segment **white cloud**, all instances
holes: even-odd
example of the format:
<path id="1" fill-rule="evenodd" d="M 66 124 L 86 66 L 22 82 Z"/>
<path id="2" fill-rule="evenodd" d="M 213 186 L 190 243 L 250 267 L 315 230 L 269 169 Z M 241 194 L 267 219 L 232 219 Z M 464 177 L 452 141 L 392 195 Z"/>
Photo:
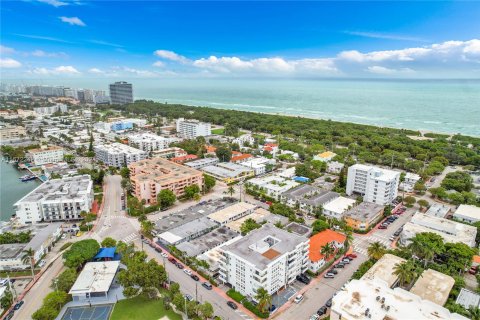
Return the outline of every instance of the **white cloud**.
<path id="1" fill-rule="evenodd" d="M 161 61 L 157 61 L 152 64 L 152 65 L 156 67 L 165 67 L 165 63 Z"/>
<path id="2" fill-rule="evenodd" d="M 19 61 L 9 58 L 0 58 L 0 68 L 18 68 L 22 66 L 22 65 Z"/>
<path id="3" fill-rule="evenodd" d="M 376 51 L 371 52 L 367 53 L 362 53 L 358 51 L 354 50 L 348 51 L 344 51 L 339 54 L 337 58 L 344 60 L 355 62 L 370 62 L 387 61 L 391 60 L 396 61 L 412 61 L 417 59 L 430 53 L 433 50 L 430 48 L 408 48 L 406 49 L 398 50 Z"/>
<path id="4" fill-rule="evenodd" d="M 396 69 L 388 68 L 380 66 L 369 66 L 367 69 L 368 72 L 375 74 L 386 75 L 405 74 L 411 74 L 415 71 L 409 68 Z"/>
<path id="5" fill-rule="evenodd" d="M 70 3 L 66 2 L 57 0 L 36 0 L 39 2 L 51 5 L 55 7 L 59 7 L 68 5 Z"/>
<path id="6" fill-rule="evenodd" d="M 101 70 L 97 68 L 92 68 L 88 70 L 89 73 L 96 74 L 103 74 L 105 73 Z"/>
<path id="7" fill-rule="evenodd" d="M 38 50 L 38 49 L 30 53 L 32 56 L 39 57 L 55 58 L 58 57 L 65 57 L 69 56 L 65 53 L 63 52 L 47 52 L 42 50 Z"/>
<path id="8" fill-rule="evenodd" d="M 60 66 L 52 69 L 42 68 L 44 67 L 38 68 L 36 68 L 30 71 L 33 73 L 39 75 L 78 75 L 82 73 L 72 66 Z"/>
<path id="9" fill-rule="evenodd" d="M 158 76 L 158 74 L 154 72 L 148 70 L 144 70 L 126 67 L 123 67 L 123 71 L 127 72 L 128 73 L 133 74 L 136 76 L 149 78 Z"/>
<path id="10" fill-rule="evenodd" d="M 0 46 L 0 54 L 4 55 L 9 54 L 11 54 L 15 53 L 15 49 L 1 45 Z"/>
<path id="11" fill-rule="evenodd" d="M 346 34 L 363 37 L 381 39 L 393 40 L 408 41 L 426 42 L 426 40 L 421 38 L 402 35 L 384 33 L 376 32 L 354 31 L 345 31 L 344 33 Z"/>
<path id="12" fill-rule="evenodd" d="M 76 17 L 68 17 L 62 16 L 58 18 L 63 22 L 67 23 L 71 25 L 83 26 L 87 26 L 86 25 L 80 18 Z"/>
<path id="13" fill-rule="evenodd" d="M 187 58 L 172 51 L 166 50 L 157 50 L 153 53 L 157 56 L 163 59 L 183 63 L 187 63 L 189 60 Z"/>

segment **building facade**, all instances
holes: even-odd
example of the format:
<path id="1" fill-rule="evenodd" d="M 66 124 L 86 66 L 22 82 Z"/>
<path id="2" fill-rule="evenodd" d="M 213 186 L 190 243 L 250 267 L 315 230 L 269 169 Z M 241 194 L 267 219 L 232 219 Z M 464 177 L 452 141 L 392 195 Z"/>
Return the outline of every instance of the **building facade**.
<path id="1" fill-rule="evenodd" d="M 206 136 L 211 135 L 211 124 L 198 121 L 198 120 L 179 118 L 176 122 L 176 128 L 178 136 L 187 139 L 194 139 L 201 136 Z"/>
<path id="2" fill-rule="evenodd" d="M 140 150 L 124 144 L 115 142 L 111 144 L 105 145 L 98 145 L 94 146 L 95 158 L 100 161 L 109 166 L 119 167 L 126 166 L 130 164 L 147 158 L 147 152 Z"/>
<path id="3" fill-rule="evenodd" d="M 132 84 L 123 81 L 119 82 L 116 82 L 112 84 L 111 83 L 109 87 L 110 91 L 110 99 L 112 104 L 122 104 L 133 103 L 133 89 Z"/>
<path id="4" fill-rule="evenodd" d="M 55 163 L 60 162 L 64 160 L 64 148 L 57 146 L 50 146 L 46 147 L 34 149 L 30 149 L 27 154 L 27 158 L 31 161 L 37 166 L 51 163 Z"/>
<path id="5" fill-rule="evenodd" d="M 171 138 L 167 138 L 163 137 L 150 133 L 142 133 L 140 134 L 134 134 L 128 135 L 129 146 L 130 145 L 147 152 L 151 151 L 167 149 L 171 143 L 177 141 L 177 139 Z"/>
<path id="6" fill-rule="evenodd" d="M 355 193 L 362 195 L 364 201 L 384 205 L 389 205 L 397 196 L 400 177 L 400 172 L 380 168 L 361 164 L 356 164 L 348 168 L 348 174 L 346 190 L 346 195 L 351 195 Z"/>

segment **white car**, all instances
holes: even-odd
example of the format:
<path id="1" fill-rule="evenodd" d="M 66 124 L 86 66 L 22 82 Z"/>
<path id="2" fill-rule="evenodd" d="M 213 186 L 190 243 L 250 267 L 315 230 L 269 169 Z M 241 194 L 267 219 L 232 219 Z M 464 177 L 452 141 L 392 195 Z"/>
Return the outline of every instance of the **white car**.
<path id="1" fill-rule="evenodd" d="M 41 260 L 38 265 L 40 268 L 44 266 L 46 263 L 46 261 L 45 260 Z"/>
<path id="2" fill-rule="evenodd" d="M 67 235 L 64 233 L 63 235 L 62 233 L 61 239 L 66 239 Z"/>
<path id="3" fill-rule="evenodd" d="M 294 302 L 298 304 L 299 303 L 304 299 L 304 297 L 301 293 L 300 295 L 297 295 L 294 300 Z"/>
<path id="4" fill-rule="evenodd" d="M 167 258 L 168 258 L 168 254 L 164 252 L 162 252 L 161 255 L 162 257 Z"/>
<path id="5" fill-rule="evenodd" d="M 192 275 L 192 272 L 188 269 L 184 269 L 184 273 L 190 276 Z"/>
<path id="6" fill-rule="evenodd" d="M 313 314 L 310 318 L 310 320 L 318 320 L 320 317 L 319 318 L 318 314 Z"/>

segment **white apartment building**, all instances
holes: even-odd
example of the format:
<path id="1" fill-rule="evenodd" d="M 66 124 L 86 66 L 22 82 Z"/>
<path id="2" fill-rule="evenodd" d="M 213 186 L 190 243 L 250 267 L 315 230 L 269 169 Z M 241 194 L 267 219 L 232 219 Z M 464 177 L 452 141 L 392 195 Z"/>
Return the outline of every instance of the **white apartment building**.
<path id="1" fill-rule="evenodd" d="M 250 188 L 257 191 L 263 191 L 269 196 L 279 201 L 281 194 L 293 188 L 297 187 L 300 184 L 290 179 L 286 179 L 280 176 L 269 175 L 259 178 L 254 178 L 246 181 L 246 185 Z"/>
<path id="2" fill-rule="evenodd" d="M 50 115 L 58 111 L 59 111 L 63 113 L 68 112 L 68 106 L 64 104 L 57 104 L 53 106 L 43 107 L 38 107 L 34 108 L 35 113 L 39 115 Z"/>
<path id="3" fill-rule="evenodd" d="M 201 122 L 197 120 L 180 118 L 176 122 L 176 129 L 178 136 L 187 139 L 194 139 L 200 136 L 206 136 L 211 135 L 211 124 L 209 123 Z"/>
<path id="4" fill-rule="evenodd" d="M 89 175 L 83 175 L 59 179 L 55 179 L 47 181 L 29 193 L 14 204 L 16 217 L 21 224 L 30 224 L 43 221 L 47 222 L 67 220 L 75 220 L 82 219 L 81 212 L 90 212 L 94 198 L 93 193 L 93 184 Z"/>
<path id="5" fill-rule="evenodd" d="M 441 236 L 445 242 L 460 243 L 464 243 L 471 247 L 475 247 L 475 240 L 477 232 L 477 227 L 472 226 L 451 220 L 430 215 L 425 213 L 417 212 L 411 219 L 411 221 L 406 223 L 401 234 L 399 242 L 403 245 L 408 245 L 411 239 L 418 233 L 429 232 L 437 234 Z"/>
<path id="6" fill-rule="evenodd" d="M 461 204 L 457 209 L 453 215 L 453 218 L 457 219 L 464 222 L 470 223 L 474 223 L 480 221 L 480 208 L 472 205 L 467 205 Z"/>
<path id="7" fill-rule="evenodd" d="M 272 224 L 266 223 L 260 228 L 252 231 L 246 236 L 234 242 L 219 249 L 222 255 L 220 262 L 220 281 L 230 284 L 234 289 L 247 296 L 254 297 L 259 288 L 265 288 L 271 295 L 295 281 L 296 276 L 306 271 L 309 264 L 309 241 L 307 237 L 298 235 L 276 227 Z"/>
<path id="8" fill-rule="evenodd" d="M 26 130 L 24 127 L 20 126 L 3 126 L 1 127 L 0 128 L 0 141 L 11 140 L 15 140 L 19 139 L 24 138 L 27 136 Z"/>
<path id="9" fill-rule="evenodd" d="M 171 143 L 179 140 L 175 138 L 167 138 L 159 136 L 155 134 L 149 133 L 141 133 L 139 134 L 132 134 L 128 136 L 129 145 L 148 152 L 151 151 L 167 149 Z"/>
<path id="10" fill-rule="evenodd" d="M 346 195 L 351 195 L 355 193 L 362 195 L 364 201 L 384 205 L 389 205 L 397 196 L 400 177 L 400 173 L 395 171 L 380 168 L 361 164 L 356 164 L 348 168 L 348 174 L 346 190 Z"/>
<path id="11" fill-rule="evenodd" d="M 244 162 L 238 163 L 241 165 L 249 168 L 254 170 L 256 176 L 264 174 L 267 172 L 267 165 L 271 165 L 274 166 L 276 162 L 274 159 L 270 159 L 262 157 L 257 157 L 259 158 L 251 158 L 251 159 Z"/>
<path id="12" fill-rule="evenodd" d="M 340 196 L 327 203 L 323 206 L 323 214 L 328 217 L 333 218 L 340 220 L 343 218 L 345 212 L 355 206 L 356 202 L 355 200 L 348 198 Z"/>
<path id="13" fill-rule="evenodd" d="M 47 147 L 43 146 L 40 148 L 34 149 L 30 149 L 26 155 L 29 160 L 33 162 L 36 166 L 40 166 L 45 164 L 61 162 L 63 161 L 64 153 L 64 148 L 57 146 L 51 146 Z"/>
<path id="14" fill-rule="evenodd" d="M 147 158 L 147 153 L 143 151 L 124 144 L 115 142 L 111 144 L 101 145 L 94 146 L 95 158 L 109 166 L 119 167 L 126 166 L 130 164 Z"/>
<path id="15" fill-rule="evenodd" d="M 255 141 L 254 137 L 250 134 L 244 134 L 232 140 L 232 143 L 236 143 L 237 144 L 241 147 L 244 147 L 245 144 L 247 144 L 252 147 Z"/>
<path id="16" fill-rule="evenodd" d="M 400 191 L 401 190 L 402 190 L 406 192 L 413 192 L 414 190 L 414 188 L 415 184 L 422 178 L 417 174 L 416 174 L 408 172 L 405 174 L 404 181 L 399 184 Z"/>

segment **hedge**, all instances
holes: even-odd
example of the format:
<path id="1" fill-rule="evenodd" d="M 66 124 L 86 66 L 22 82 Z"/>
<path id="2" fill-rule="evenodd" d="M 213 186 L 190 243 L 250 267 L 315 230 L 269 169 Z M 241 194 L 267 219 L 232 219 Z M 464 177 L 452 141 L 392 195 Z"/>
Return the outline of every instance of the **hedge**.
<path id="1" fill-rule="evenodd" d="M 242 294 L 238 292 L 233 289 L 231 289 L 227 291 L 227 295 L 234 300 L 240 303 L 242 303 L 242 301 L 246 298 Z"/>
<path id="2" fill-rule="evenodd" d="M 252 312 L 257 316 L 260 318 L 265 319 L 269 317 L 269 312 L 262 312 L 251 302 L 247 300 L 245 300 L 242 305 Z"/>

